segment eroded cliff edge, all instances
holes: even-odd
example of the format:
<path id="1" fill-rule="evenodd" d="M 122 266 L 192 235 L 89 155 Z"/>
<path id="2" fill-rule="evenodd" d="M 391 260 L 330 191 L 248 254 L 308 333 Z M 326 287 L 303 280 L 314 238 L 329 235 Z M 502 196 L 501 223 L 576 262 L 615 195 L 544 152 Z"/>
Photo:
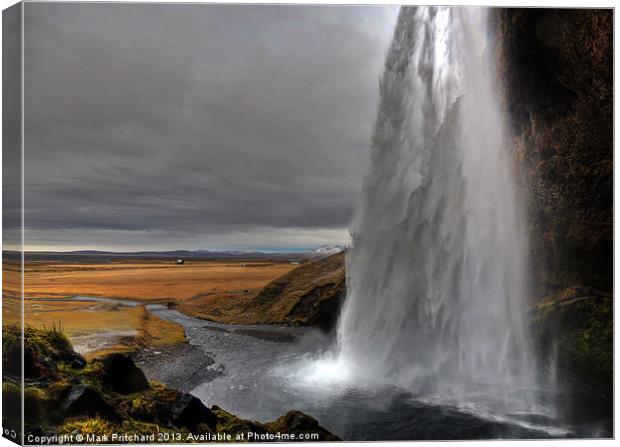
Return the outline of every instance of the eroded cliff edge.
<path id="1" fill-rule="evenodd" d="M 499 53 L 498 71 L 506 89 L 506 101 L 514 137 L 512 148 L 528 198 L 528 212 L 530 220 L 531 254 L 538 295 L 576 284 L 585 284 L 611 292 L 612 283 L 613 239 L 613 10 L 499 9 L 494 14 L 497 30 Z"/>

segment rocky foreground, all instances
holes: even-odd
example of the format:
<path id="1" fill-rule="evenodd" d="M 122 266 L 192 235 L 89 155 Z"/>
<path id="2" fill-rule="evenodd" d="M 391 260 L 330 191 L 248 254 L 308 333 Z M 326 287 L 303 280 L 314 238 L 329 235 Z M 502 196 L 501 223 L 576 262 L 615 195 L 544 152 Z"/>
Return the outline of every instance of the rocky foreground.
<path id="1" fill-rule="evenodd" d="M 143 372 L 128 355 L 115 353 L 88 362 L 74 350 L 65 335 L 61 331 L 26 328 L 24 342 L 24 353 L 26 444 L 49 443 L 61 435 L 63 443 L 77 442 L 104 443 L 220 441 L 330 441 L 339 439 L 318 424 L 315 419 L 298 411 L 291 411 L 272 422 L 262 423 L 242 419 L 216 406 L 208 408 L 197 397 L 148 380 Z M 4 327 L 3 332 L 3 370 L 3 427 L 19 427 L 21 393 L 19 384 L 21 348 L 20 332 L 17 327 Z"/>

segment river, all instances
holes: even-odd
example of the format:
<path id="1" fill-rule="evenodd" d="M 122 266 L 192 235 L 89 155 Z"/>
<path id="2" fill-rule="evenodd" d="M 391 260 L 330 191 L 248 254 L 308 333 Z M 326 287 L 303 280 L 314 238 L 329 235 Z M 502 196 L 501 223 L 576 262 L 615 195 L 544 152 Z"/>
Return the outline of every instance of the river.
<path id="1" fill-rule="evenodd" d="M 339 372 L 318 361 L 334 343 L 330 337 L 313 328 L 219 324 L 190 317 L 161 305 L 148 305 L 149 310 L 159 316 L 178 323 L 185 329 L 189 342 L 187 346 L 143 350 L 136 359 L 150 378 L 190 391 L 209 406 L 216 405 L 243 418 L 265 422 L 272 420 L 292 409 L 300 410 L 314 417 L 326 428 L 346 440 L 390 440 L 591 437 L 610 436 L 611 421 L 593 411 L 590 404 L 586 415 L 580 412 L 569 420 L 564 417 L 562 422 L 539 415 L 512 415 L 505 417 L 478 414 L 451 406 L 437 405 L 417 399 L 408 392 L 390 386 L 380 387 L 348 384 L 338 380 Z"/>

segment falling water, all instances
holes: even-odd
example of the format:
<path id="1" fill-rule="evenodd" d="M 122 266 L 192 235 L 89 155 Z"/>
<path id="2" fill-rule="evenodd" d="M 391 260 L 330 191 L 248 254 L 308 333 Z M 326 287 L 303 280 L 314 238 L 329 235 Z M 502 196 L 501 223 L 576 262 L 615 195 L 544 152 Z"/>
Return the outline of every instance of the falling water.
<path id="1" fill-rule="evenodd" d="M 498 402 L 508 402 L 514 411 L 531 411 L 530 391 L 536 388 L 525 320 L 527 291 L 525 255 L 528 243 L 507 147 L 504 117 L 494 84 L 491 37 L 487 29 L 487 10 L 472 8 L 402 8 L 380 86 L 380 105 L 371 148 L 371 166 L 364 185 L 360 207 L 353 228 L 353 246 L 348 255 L 348 295 L 339 323 L 337 365 L 359 383 L 384 382 L 411 390 L 415 394 L 457 405 L 493 397 Z"/>

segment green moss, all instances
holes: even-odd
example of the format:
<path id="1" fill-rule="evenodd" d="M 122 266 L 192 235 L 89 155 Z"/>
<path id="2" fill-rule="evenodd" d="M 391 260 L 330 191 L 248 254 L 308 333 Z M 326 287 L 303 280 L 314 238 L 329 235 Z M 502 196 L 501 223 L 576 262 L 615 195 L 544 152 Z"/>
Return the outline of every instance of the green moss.
<path id="1" fill-rule="evenodd" d="M 559 368 L 583 382 L 603 387 L 609 387 L 613 382 L 613 302 L 611 297 L 595 293 L 588 289 L 580 288 L 571 288 L 563 291 L 548 299 L 536 308 L 534 316 L 534 323 L 541 342 L 543 353 L 550 352 L 553 346 L 557 347 Z"/>
<path id="2" fill-rule="evenodd" d="M 45 415 L 45 394 L 41 389 L 30 386 L 25 388 L 24 393 L 24 406 L 25 418 L 30 422 L 35 422 L 40 420 Z"/>
<path id="3" fill-rule="evenodd" d="M 53 407 L 57 406 L 57 405 L 68 392 L 72 386 L 70 382 L 67 378 L 61 378 L 61 379 L 51 383 L 49 386 L 40 390 L 44 393 L 44 397 L 49 406 Z"/>
<path id="4" fill-rule="evenodd" d="M 118 431 L 118 427 L 106 420 L 99 418 L 88 418 L 84 419 L 72 419 L 67 421 L 58 428 L 58 434 L 65 434 L 78 433 L 85 436 L 90 435 L 103 436 Z"/>
<path id="5" fill-rule="evenodd" d="M 2 348 L 3 352 L 7 352 L 16 347 L 21 348 L 21 342 L 22 338 L 21 331 L 20 327 L 15 325 L 9 325 L 3 326 L 2 335 Z"/>
<path id="6" fill-rule="evenodd" d="M 72 352 L 72 347 L 67 337 L 57 327 L 49 330 L 41 330 L 26 326 L 22 335 L 20 326 L 3 326 L 3 367 L 11 374 L 19 376 L 21 372 L 22 342 L 23 344 L 23 362 L 24 368 L 23 372 L 26 377 L 46 377 L 53 376 L 57 367 L 68 352 Z M 55 360 L 58 364 L 51 364 L 50 360 Z"/>
<path id="7" fill-rule="evenodd" d="M 583 324 L 566 334 L 563 340 L 566 352 L 565 362 L 574 366 L 576 372 L 582 377 L 586 377 L 591 381 L 607 384 L 611 384 L 613 380 L 613 313 L 611 300 L 602 298 L 598 300 L 593 300 L 577 303 L 575 311 L 585 314 Z"/>
<path id="8" fill-rule="evenodd" d="M 24 330 L 24 348 L 30 348 L 38 355 L 48 357 L 57 355 L 61 352 L 72 349 L 72 345 L 64 333 L 62 333 L 60 329 L 54 328 L 47 330 L 41 330 L 28 326 L 26 326 Z"/>
<path id="9" fill-rule="evenodd" d="M 25 410 L 28 423 L 25 429 L 29 432 L 41 431 L 53 433 L 91 435 L 96 437 L 88 442 L 111 442 L 103 436 L 118 433 L 130 435 L 151 436 L 158 433 L 181 434 L 180 438 L 169 436 L 166 441 L 183 441 L 188 433 L 188 429 L 171 426 L 169 407 L 179 398 L 179 392 L 157 382 L 150 382 L 150 389 L 128 395 L 118 393 L 103 384 L 103 364 L 98 360 L 91 361 L 83 368 L 75 368 L 61 360 L 75 355 L 68 340 L 58 329 L 40 330 L 29 328 L 25 332 L 24 345 L 30 349 L 32 362 L 41 374 L 27 378 L 24 393 Z M 113 410 L 109 412 L 109 419 L 82 416 L 66 418 L 62 405 L 71 389 L 77 385 L 87 385 L 95 389 Z M 251 431 L 265 433 L 268 429 L 265 424 L 241 419 L 214 406 L 218 422 L 217 431 L 235 434 Z M 14 404 L 18 409 L 21 402 L 21 391 L 19 385 L 7 379 L 3 385 L 3 400 L 7 405 Z M 5 329 L 5 343 L 9 346 L 21 348 L 20 334 L 17 328 Z M 211 432 L 211 428 L 203 423 L 194 429 L 201 433 Z M 39 385 L 46 381 L 45 388 Z M 5 421 L 9 422 L 6 410 Z"/>
<path id="10" fill-rule="evenodd" d="M 88 363 L 82 368 L 76 368 L 71 365 L 65 363 L 61 363 L 57 366 L 59 371 L 73 376 L 85 378 L 86 377 L 99 377 L 103 372 L 103 365 L 100 361 L 96 360 Z"/>
<path id="11" fill-rule="evenodd" d="M 265 433 L 269 430 L 264 425 L 257 422 L 245 420 L 225 411 L 218 407 L 214 406 L 211 409 L 218 419 L 216 430 L 217 432 L 226 433 L 233 435 L 250 432 Z"/>
<path id="12" fill-rule="evenodd" d="M 9 381 L 3 381 L 2 388 L 3 394 L 3 398 L 10 397 L 8 398 L 13 398 L 14 396 L 18 396 L 21 400 L 21 389 L 19 385 L 13 382 Z"/>
<path id="13" fill-rule="evenodd" d="M 183 440 L 189 432 L 184 428 L 180 429 L 162 426 L 154 423 L 140 421 L 135 419 L 128 419 L 123 421 L 121 432 L 130 435 L 136 434 L 147 435 L 154 433 L 181 433 Z"/>

